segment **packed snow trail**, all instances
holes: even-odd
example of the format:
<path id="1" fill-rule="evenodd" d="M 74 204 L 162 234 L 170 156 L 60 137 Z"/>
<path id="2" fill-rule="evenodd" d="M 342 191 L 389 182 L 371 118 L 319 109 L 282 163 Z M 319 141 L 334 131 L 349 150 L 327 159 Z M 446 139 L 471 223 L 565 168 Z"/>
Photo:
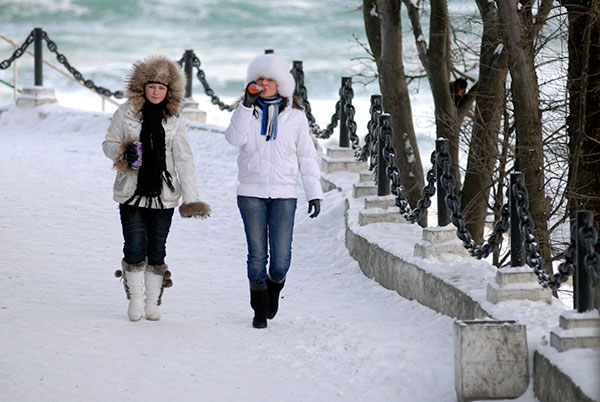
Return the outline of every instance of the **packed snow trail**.
<path id="1" fill-rule="evenodd" d="M 3 262 L 0 267 L 0 402 L 50 401 L 377 401 L 432 402 L 455 401 L 454 383 L 452 319 L 405 299 L 364 276 L 344 245 L 344 200 L 337 190 L 326 193 L 318 219 L 308 219 L 306 199 L 299 199 L 294 236 L 292 264 L 277 317 L 263 331 L 252 328 L 248 285 L 245 271 L 246 245 L 235 197 L 237 149 L 227 144 L 222 134 L 190 129 L 189 138 L 194 151 L 201 198 L 212 206 L 212 216 L 206 220 L 184 220 L 176 213 L 167 245 L 167 262 L 173 274 L 174 286 L 164 292 L 161 321 L 129 322 L 126 313 L 127 303 L 121 282 L 112 275 L 120 266 L 122 238 L 117 205 L 112 200 L 113 169 L 100 148 L 111 115 L 66 109 L 55 105 L 31 110 L 10 108 L 0 116 L 0 184 L 0 240 Z"/>

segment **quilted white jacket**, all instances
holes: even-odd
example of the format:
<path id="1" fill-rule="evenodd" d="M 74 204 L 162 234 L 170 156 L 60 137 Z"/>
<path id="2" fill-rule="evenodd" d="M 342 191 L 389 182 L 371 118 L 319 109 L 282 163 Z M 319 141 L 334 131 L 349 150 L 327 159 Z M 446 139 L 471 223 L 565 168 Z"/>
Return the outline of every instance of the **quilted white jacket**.
<path id="1" fill-rule="evenodd" d="M 238 175 L 239 185 L 237 189 L 237 195 L 264 198 L 297 198 L 297 191 L 298 175 L 301 176 L 307 200 L 322 199 L 323 195 L 320 183 L 320 172 L 315 147 L 309 132 L 308 123 L 304 111 L 287 106 L 278 116 L 277 137 L 266 142 L 265 136 L 260 134 L 262 114 L 262 110 L 258 109 L 258 117 L 253 116 L 253 108 L 249 108 L 240 103 L 233 113 L 230 124 L 225 132 L 226 140 L 231 144 L 239 147 L 238 168 Z"/>
<path id="2" fill-rule="evenodd" d="M 165 208 L 176 208 L 182 195 L 184 204 L 200 201 L 194 166 L 193 154 L 187 138 L 187 131 L 184 118 L 172 116 L 162 123 L 165 130 L 165 152 L 167 169 L 173 178 L 175 191 L 171 191 L 167 185 L 163 183 L 161 198 Z M 126 102 L 120 106 L 114 114 L 102 145 L 105 155 L 115 162 L 124 159 L 123 154 L 127 144 L 139 139 L 141 128 L 141 122 L 132 109 L 130 103 Z M 138 172 L 130 168 L 125 169 L 118 169 L 113 189 L 113 199 L 119 203 L 123 203 L 133 195 L 136 189 Z M 140 205 L 145 205 L 145 199 L 142 200 Z M 152 205 L 153 208 L 158 208 L 158 205 Z"/>

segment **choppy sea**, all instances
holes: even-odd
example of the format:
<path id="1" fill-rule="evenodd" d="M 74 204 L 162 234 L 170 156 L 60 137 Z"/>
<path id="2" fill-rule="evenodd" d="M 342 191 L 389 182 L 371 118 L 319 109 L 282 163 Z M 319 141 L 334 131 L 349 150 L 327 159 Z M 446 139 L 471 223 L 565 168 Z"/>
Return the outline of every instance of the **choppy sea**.
<path id="1" fill-rule="evenodd" d="M 215 94 L 228 102 L 241 94 L 247 64 L 254 57 L 272 49 L 291 63 L 295 60 L 302 60 L 309 99 L 337 99 L 342 76 L 355 76 L 364 66 L 360 59 L 366 56 L 358 41 L 366 42 L 360 1 L 284 0 L 280 1 L 260 0 L 53 0 L 0 0 L 0 33 L 21 44 L 35 27 L 43 28 L 72 66 L 79 70 L 85 78 L 114 91 L 123 88 L 124 79 L 135 61 L 149 55 L 161 54 L 176 60 L 181 59 L 186 49 L 192 49 L 200 60 L 208 81 Z M 78 98 L 81 105 L 81 95 L 90 92 L 45 66 L 44 71 L 44 85 L 55 88 L 58 98 Z M 33 85 L 33 57 L 24 54 L 18 61 L 18 87 Z M 12 90 L 5 84 L 0 83 L 0 104 L 12 103 Z M 0 39 L 0 61 L 9 58 L 14 50 L 12 45 Z M 195 76 L 192 95 L 198 100 L 205 97 L 200 81 Z M 0 80 L 13 84 L 13 67 L 0 71 Z M 44 45 L 44 58 L 56 64 L 56 56 Z M 93 96 L 89 101 L 84 100 L 82 104 L 100 104 Z M 366 93 L 367 89 L 355 83 L 357 92 Z M 378 89 L 372 84 L 369 89 L 374 94 Z"/>

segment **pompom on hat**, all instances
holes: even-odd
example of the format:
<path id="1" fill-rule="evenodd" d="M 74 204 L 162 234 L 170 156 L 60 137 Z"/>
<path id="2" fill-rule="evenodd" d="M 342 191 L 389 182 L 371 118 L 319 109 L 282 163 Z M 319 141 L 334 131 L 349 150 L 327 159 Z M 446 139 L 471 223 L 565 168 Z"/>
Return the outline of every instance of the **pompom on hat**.
<path id="1" fill-rule="evenodd" d="M 260 77 L 268 78 L 276 81 L 279 95 L 286 97 L 292 97 L 294 94 L 296 83 L 293 76 L 290 72 L 290 68 L 288 63 L 280 57 L 271 53 L 269 54 L 261 55 L 250 62 L 247 70 L 246 85 L 251 81 L 255 81 Z"/>

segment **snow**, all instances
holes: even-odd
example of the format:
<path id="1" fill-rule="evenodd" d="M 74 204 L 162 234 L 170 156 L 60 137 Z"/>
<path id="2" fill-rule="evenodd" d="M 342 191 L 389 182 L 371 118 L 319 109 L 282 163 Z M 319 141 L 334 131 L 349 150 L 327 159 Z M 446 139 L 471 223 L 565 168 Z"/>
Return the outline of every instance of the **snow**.
<path id="1" fill-rule="evenodd" d="M 194 126 L 188 133 L 194 152 L 201 198 L 212 205 L 212 216 L 206 220 L 181 219 L 176 213 L 167 244 L 167 259 L 175 285 L 164 292 L 161 321 L 128 321 L 123 286 L 112 274 L 120 266 L 122 239 L 117 205 L 111 200 L 114 171 L 100 147 L 111 114 L 46 105 L 32 110 L 6 106 L 0 117 L 0 184 L 0 237 L 4 262 L 0 267 L 0 380 L 1 400 L 14 402 L 47 401 L 251 401 L 266 400 L 305 401 L 455 401 L 454 380 L 453 319 L 404 298 L 364 276 L 344 245 L 344 206 L 355 175 L 344 172 L 334 174 L 336 180 L 348 184 L 344 191 L 327 191 L 319 218 L 308 219 L 306 199 L 299 200 L 294 237 L 292 263 L 278 315 L 264 331 L 252 328 L 245 266 L 246 246 L 235 198 L 237 149 L 225 143 L 221 126 Z M 558 315 L 539 317 L 539 302 L 506 302 L 492 308 L 497 319 L 514 319 L 516 315 L 528 317 L 528 337 L 533 344 L 540 344 L 549 322 L 558 325 Z M 413 260 L 412 246 L 419 239 L 417 226 L 378 223 L 356 229 L 369 236 L 396 230 L 399 236 L 380 236 L 379 245 Z M 589 368 L 598 351 L 569 351 L 558 355 L 552 347 L 541 348 L 560 362 L 590 396 L 598 380 L 593 375 L 581 380 L 581 364 Z M 466 261 L 458 258 L 454 261 L 425 260 L 426 266 L 468 286 L 482 283 L 494 274 L 488 269 L 473 269 L 473 275 L 460 280 L 451 274 Z M 536 402 L 531 385 L 518 402 Z M 469 260 L 469 267 L 482 268 L 482 261 Z M 485 297 L 476 290 L 475 299 Z"/>

